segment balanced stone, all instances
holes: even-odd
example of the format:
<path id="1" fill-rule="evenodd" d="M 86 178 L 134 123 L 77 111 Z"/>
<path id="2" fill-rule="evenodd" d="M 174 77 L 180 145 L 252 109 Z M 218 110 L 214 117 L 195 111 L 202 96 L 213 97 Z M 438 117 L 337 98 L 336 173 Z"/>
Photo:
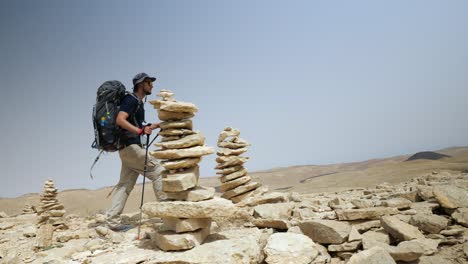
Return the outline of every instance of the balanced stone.
<path id="1" fill-rule="evenodd" d="M 187 218 L 197 218 L 220 217 L 226 217 L 231 215 L 235 211 L 235 207 L 231 201 L 224 199 L 214 197 L 213 199 L 195 202 L 185 201 L 171 201 L 153 202 L 144 204 L 142 208 L 144 213 L 151 217 L 164 217 Z"/>
<path id="2" fill-rule="evenodd" d="M 244 200 L 245 199 L 247 199 L 262 195 L 267 192 L 268 192 L 268 188 L 266 187 L 259 187 L 259 188 L 246 192 L 237 196 L 232 197 L 229 199 L 235 203 L 238 203 Z"/>
<path id="3" fill-rule="evenodd" d="M 152 151 L 151 154 L 153 156 L 160 159 L 178 159 L 190 157 L 200 157 L 204 155 L 208 155 L 213 153 L 214 151 L 215 150 L 211 147 L 201 146 L 197 146 L 193 147 L 184 149 L 172 149 L 164 150 Z"/>
<path id="4" fill-rule="evenodd" d="M 156 244 L 159 248 L 165 251 L 174 251 L 185 250 L 193 248 L 201 244 L 206 238 L 210 232 L 210 228 L 201 229 L 196 231 L 183 233 L 179 234 L 172 231 L 161 231 L 153 233 L 150 235 L 152 239 Z"/>
<path id="5" fill-rule="evenodd" d="M 252 182 L 238 187 L 237 187 L 224 193 L 221 197 L 229 199 L 230 198 L 244 193 L 257 188 L 261 186 L 261 184 L 256 182 Z"/>
<path id="6" fill-rule="evenodd" d="M 230 174 L 243 169 L 244 167 L 241 165 L 236 165 L 234 166 L 228 167 L 221 169 L 220 168 L 217 172 L 218 175 L 225 175 Z"/>
<path id="7" fill-rule="evenodd" d="M 189 129 L 165 129 L 158 133 L 162 136 L 183 136 L 188 135 L 196 133 L 195 132 Z"/>
<path id="8" fill-rule="evenodd" d="M 237 178 L 237 179 L 225 182 L 220 186 L 220 190 L 223 192 L 228 191 L 237 187 L 244 184 L 248 183 L 251 179 L 249 176 L 245 176 L 243 177 Z"/>
<path id="9" fill-rule="evenodd" d="M 246 152 L 247 152 L 247 148 L 230 149 L 228 148 L 220 148 L 217 150 L 217 154 L 220 155 L 228 156 L 231 155 L 240 155 Z"/>
<path id="10" fill-rule="evenodd" d="M 186 136 L 176 140 L 163 142 L 155 143 L 155 146 L 164 148 L 165 149 L 178 149 L 191 147 L 196 146 L 200 146 L 204 145 L 205 141 L 205 137 L 199 133 L 194 133 L 196 134 L 188 135 Z"/>
<path id="11" fill-rule="evenodd" d="M 149 101 L 154 107 L 155 109 L 167 111 L 172 112 L 173 112 L 194 113 L 198 111 L 198 108 L 192 103 L 176 101 L 152 100 L 154 101 Z"/>
<path id="12" fill-rule="evenodd" d="M 192 121 L 188 119 L 186 120 L 169 121 L 161 122 L 159 125 L 159 126 L 162 130 L 169 129 L 190 129 L 190 131 L 193 127 Z"/>
<path id="13" fill-rule="evenodd" d="M 229 127 L 228 127 L 224 129 L 225 130 L 221 132 L 218 138 L 218 142 L 221 142 L 225 140 L 226 138 L 231 137 L 239 136 L 240 135 L 240 131 L 237 129 Z"/>
<path id="14" fill-rule="evenodd" d="M 197 166 L 180 172 L 172 173 L 174 174 L 163 173 L 162 185 L 163 191 L 168 192 L 178 192 L 187 190 L 196 186 L 198 181 L 199 175 L 199 167 Z"/>
<path id="15" fill-rule="evenodd" d="M 191 219 L 180 218 L 166 217 L 168 218 L 163 218 L 163 222 L 165 227 L 168 229 L 177 233 L 196 231 L 196 230 L 204 228 L 205 229 L 209 229 L 211 225 L 211 218 L 189 218 Z"/>
<path id="16" fill-rule="evenodd" d="M 161 120 L 166 121 L 170 121 L 186 119 L 191 118 L 194 116 L 194 113 L 180 112 L 173 112 L 161 110 L 159 110 L 158 113 L 158 118 Z"/>
<path id="17" fill-rule="evenodd" d="M 249 158 L 250 157 L 234 156 L 218 156 L 216 159 L 216 160 L 219 164 L 214 168 L 219 169 L 220 169 L 228 167 L 235 165 L 240 165 L 246 162 Z"/>
<path id="18" fill-rule="evenodd" d="M 206 200 L 210 199 L 214 197 L 215 190 L 213 187 L 209 187 L 197 186 L 193 188 L 185 191 L 179 192 L 170 192 L 166 193 L 168 199 L 178 200 L 185 201 L 193 201 L 193 202 Z"/>
<path id="19" fill-rule="evenodd" d="M 184 159 L 169 160 L 161 161 L 161 165 L 167 170 L 174 170 L 178 169 L 194 167 L 195 166 L 200 162 L 201 158 L 182 158 Z"/>
<path id="20" fill-rule="evenodd" d="M 233 149 L 243 148 L 248 146 L 251 145 L 247 142 L 243 142 L 239 143 L 235 142 L 230 142 L 222 141 L 224 142 L 219 142 L 218 145 L 219 147 Z"/>
<path id="21" fill-rule="evenodd" d="M 219 178 L 222 183 L 236 179 L 244 176 L 248 173 L 246 169 L 242 169 L 240 170 L 230 174 L 225 175 Z"/>

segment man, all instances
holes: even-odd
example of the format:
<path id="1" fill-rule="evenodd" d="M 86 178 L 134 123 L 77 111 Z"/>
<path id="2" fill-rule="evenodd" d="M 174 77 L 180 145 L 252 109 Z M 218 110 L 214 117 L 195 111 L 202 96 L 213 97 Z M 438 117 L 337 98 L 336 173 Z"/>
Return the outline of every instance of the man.
<path id="1" fill-rule="evenodd" d="M 128 225 L 123 225 L 120 220 L 120 216 L 125 206 L 128 197 L 135 185 L 139 174 L 143 175 L 146 151 L 142 144 L 141 138 L 151 134 L 153 130 L 159 128 L 159 124 L 153 124 L 149 126 L 144 126 L 145 112 L 143 106 L 143 100 L 145 96 L 150 95 L 153 88 L 153 82 L 157 79 L 144 73 L 139 73 L 133 79 L 133 94 L 127 94 L 122 100 L 119 112 L 116 119 L 116 124 L 122 129 L 120 137 L 120 143 L 123 148 L 119 150 L 119 154 L 122 164 L 119 183 L 115 186 L 115 191 L 113 195 L 111 207 L 107 213 L 107 224 L 109 228 L 115 231 L 123 231 L 133 227 Z M 149 155 L 147 162 L 147 168 L 146 177 L 153 181 L 153 187 L 157 200 L 163 200 L 167 198 L 162 191 L 162 185 L 161 172 L 164 170 L 157 160 Z"/>

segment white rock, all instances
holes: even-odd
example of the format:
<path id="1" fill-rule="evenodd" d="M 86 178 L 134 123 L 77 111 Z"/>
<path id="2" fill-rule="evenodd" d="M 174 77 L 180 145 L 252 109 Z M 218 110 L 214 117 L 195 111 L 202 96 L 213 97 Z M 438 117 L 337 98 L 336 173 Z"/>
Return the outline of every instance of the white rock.
<path id="1" fill-rule="evenodd" d="M 307 264 L 314 260 L 318 256 L 318 251 L 314 247 L 314 242 L 308 237 L 304 235 L 291 233 L 275 233 L 268 238 L 268 242 L 264 249 L 266 256 L 265 261 L 270 264 L 280 264 L 291 263 L 300 264 L 302 263 Z"/>
<path id="2" fill-rule="evenodd" d="M 215 197 L 215 198 L 208 200 L 196 202 L 184 201 L 168 201 L 147 203 L 143 205 L 143 212 L 151 217 L 165 217 L 188 218 L 197 218 L 220 217 L 226 217 L 231 215 L 235 208 L 231 201 L 224 199 Z"/>

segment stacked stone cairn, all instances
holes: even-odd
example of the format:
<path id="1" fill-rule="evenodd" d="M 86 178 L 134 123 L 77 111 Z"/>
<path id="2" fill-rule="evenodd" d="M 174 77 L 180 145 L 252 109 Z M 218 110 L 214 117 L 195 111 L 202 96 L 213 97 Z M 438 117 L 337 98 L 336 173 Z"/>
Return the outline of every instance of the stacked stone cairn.
<path id="1" fill-rule="evenodd" d="M 217 154 L 218 156 L 216 160 L 219 164 L 214 168 L 219 169 L 217 173 L 221 182 L 220 191 L 223 192 L 222 197 L 231 200 L 235 203 L 242 201 L 242 200 L 255 194 L 255 190 L 261 186 L 261 183 L 251 181 L 251 177 L 247 175 L 247 171 L 243 165 L 249 158 L 245 156 L 239 156 L 247 151 L 247 147 L 251 145 L 246 140 L 239 138 L 240 130 L 230 127 L 226 127 L 219 135 L 217 144 L 218 146 Z"/>
<path id="2" fill-rule="evenodd" d="M 23 207 L 22 214 L 36 214 L 36 208 L 33 206 L 29 204 L 27 204 Z"/>
<path id="3" fill-rule="evenodd" d="M 174 94 L 168 90 L 161 90 L 157 95 L 163 99 L 150 102 L 158 112 L 159 119 L 163 121 L 160 125 L 161 130 L 158 134 L 162 136 L 162 140 L 154 145 L 161 149 L 149 153 L 154 157 L 161 160 L 161 164 L 164 168 L 162 183 L 163 191 L 167 194 L 168 200 L 145 204 L 142 209 L 149 217 L 161 217 L 163 221 L 162 228 L 151 234 L 151 238 L 159 248 L 165 251 L 187 250 L 201 244 L 210 233 L 212 218 L 226 216 L 232 213 L 233 206 L 231 202 L 220 198 L 214 198 L 214 188 L 198 186 L 199 172 L 199 164 L 202 156 L 214 153 L 214 148 L 205 146 L 205 137 L 198 131 L 193 131 L 192 120 L 190 120 L 198 110 L 194 104 L 185 102 L 178 102 L 173 98 Z"/>
<path id="4" fill-rule="evenodd" d="M 37 215 L 39 216 L 38 223 L 39 227 L 44 224 L 51 224 L 55 230 L 64 230 L 68 229 L 68 228 L 64 221 L 63 217 L 65 213 L 64 206 L 60 204 L 57 198 L 58 191 L 55 187 L 54 182 L 50 179 L 45 182 L 43 192 L 40 197 L 41 204 L 37 210 Z"/>

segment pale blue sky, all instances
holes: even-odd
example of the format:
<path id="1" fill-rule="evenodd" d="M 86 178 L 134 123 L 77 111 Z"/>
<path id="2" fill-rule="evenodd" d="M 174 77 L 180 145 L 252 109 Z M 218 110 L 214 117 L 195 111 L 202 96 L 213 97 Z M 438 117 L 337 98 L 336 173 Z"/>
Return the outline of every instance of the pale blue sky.
<path id="1" fill-rule="evenodd" d="M 14 1 L 0 2 L 0 77 L 3 101 L 0 105 L 2 125 L 2 148 L 0 197 L 13 197 L 29 192 L 40 192 L 43 181 L 52 177 L 60 189 L 83 188 L 95 189 L 117 183 L 120 169 L 120 162 L 116 153 L 104 156 L 95 169 L 96 180 L 89 179 L 88 170 L 97 152 L 90 148 L 93 137 L 91 111 L 97 87 L 106 80 L 118 79 L 130 89 L 131 79 L 137 72 L 143 71 L 159 77 L 154 89 L 172 89 L 178 100 L 196 103 L 200 110 L 193 125 L 207 137 L 207 145 L 215 147 L 217 135 L 227 125 L 240 128 L 242 137 L 253 143 L 248 153 L 251 158 L 246 167 L 251 171 L 296 165 L 350 162 L 468 144 L 468 28 L 468 1 L 166 1 Z M 214 176 L 215 154 L 204 158 L 200 168 L 203 176 Z M 156 112 L 147 104 L 147 120 L 153 122 L 157 120 Z"/>

